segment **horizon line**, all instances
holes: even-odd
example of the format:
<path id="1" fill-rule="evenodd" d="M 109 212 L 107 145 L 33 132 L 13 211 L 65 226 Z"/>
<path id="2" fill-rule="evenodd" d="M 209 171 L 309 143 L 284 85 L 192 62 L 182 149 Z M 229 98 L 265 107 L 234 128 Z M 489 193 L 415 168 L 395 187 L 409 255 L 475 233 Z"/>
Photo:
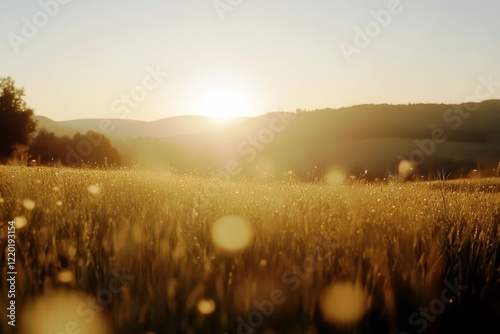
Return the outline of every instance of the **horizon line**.
<path id="1" fill-rule="evenodd" d="M 467 102 L 467 101 L 459 103 L 431 102 L 410 102 L 406 104 L 398 103 L 364 103 L 334 108 L 328 107 L 312 109 L 298 108 L 294 111 L 282 110 L 275 110 L 253 116 L 244 116 L 240 115 L 232 116 L 227 116 L 227 119 L 247 119 L 256 118 L 270 114 L 281 112 L 296 113 L 296 110 L 302 110 L 305 112 L 311 112 L 325 110 L 338 110 L 363 106 L 398 106 L 421 105 L 461 105 L 471 103 L 480 104 L 491 101 L 500 101 L 500 99 L 489 99 L 476 102 Z M 181 114 L 160 118 L 153 120 L 145 120 L 129 118 L 76 118 L 61 120 L 57 120 L 45 115 L 35 113 L 34 114 L 35 117 L 43 117 L 55 122 L 61 122 L 84 121 L 95 120 L 130 121 L 146 123 L 152 123 L 168 119 L 184 117 L 200 117 L 210 119 L 215 119 L 221 117 L 196 114 Z"/>

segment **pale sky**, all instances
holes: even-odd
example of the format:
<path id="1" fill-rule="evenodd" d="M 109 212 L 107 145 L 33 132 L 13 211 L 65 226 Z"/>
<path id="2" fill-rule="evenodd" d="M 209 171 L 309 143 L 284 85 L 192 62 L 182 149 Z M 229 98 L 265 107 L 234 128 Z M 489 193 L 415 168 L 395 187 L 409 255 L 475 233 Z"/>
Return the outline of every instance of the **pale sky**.
<path id="1" fill-rule="evenodd" d="M 275 110 L 333 108 L 368 103 L 425 103 L 430 102 L 461 103 L 474 93 L 480 75 L 500 82 L 500 0 L 400 0 L 361 0 L 145 0 L 141 1 L 121 0 L 0 0 L 0 76 L 10 76 L 26 90 L 26 100 L 36 113 L 57 120 L 88 118 L 128 118 L 148 121 L 185 114 L 221 114 L 254 116 Z M 348 61 L 340 46 L 343 42 L 357 48 Z M 356 35 L 356 28 L 369 32 L 368 41 Z M 496 87 L 490 98 L 500 98 L 500 87 Z M 383 10 L 386 15 L 380 15 L 378 24 L 372 13 Z M 157 71 L 156 80 L 150 73 Z M 219 4 L 219 14 L 214 5 Z"/>

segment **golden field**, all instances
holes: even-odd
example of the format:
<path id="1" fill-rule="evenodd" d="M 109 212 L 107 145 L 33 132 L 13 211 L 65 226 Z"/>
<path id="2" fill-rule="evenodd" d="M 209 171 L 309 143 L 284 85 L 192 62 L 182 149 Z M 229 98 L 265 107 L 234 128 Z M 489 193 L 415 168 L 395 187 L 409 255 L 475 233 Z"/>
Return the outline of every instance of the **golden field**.
<path id="1" fill-rule="evenodd" d="M 133 170 L 99 170 L 0 166 L 0 249 L 6 254 L 8 221 L 16 221 L 16 328 L 21 333 L 253 333 L 438 333 L 465 330 L 481 330 L 500 316 L 500 196 L 498 179 L 407 183 L 371 183 L 360 181 L 332 184 L 326 182 L 304 183 L 293 180 L 242 180 L 226 182 L 180 173 Z M 7 308 L 7 272 L 2 271 L 0 308 Z M 2 316 L 1 333 L 10 333 L 9 319 Z"/>

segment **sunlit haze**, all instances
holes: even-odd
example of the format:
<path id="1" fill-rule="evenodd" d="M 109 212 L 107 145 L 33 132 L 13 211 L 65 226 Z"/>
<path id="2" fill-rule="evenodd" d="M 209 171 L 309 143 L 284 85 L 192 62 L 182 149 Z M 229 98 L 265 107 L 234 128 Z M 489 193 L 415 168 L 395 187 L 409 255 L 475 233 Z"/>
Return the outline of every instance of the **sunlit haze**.
<path id="1" fill-rule="evenodd" d="M 500 0 L 99 0 L 0 0 L 0 248 L 5 256 L 2 265 L 0 334 L 262 333 L 490 333 L 500 325 Z"/>
<path id="2" fill-rule="evenodd" d="M 461 103 L 473 94 L 479 76 L 500 78 L 500 53 L 498 16 L 500 4 L 497 0 L 464 1 L 450 0 L 435 1 L 385 0 L 356 1 L 344 0 L 233 1 L 231 6 L 225 1 L 99 1 L 13 0 L 0 2 L 0 76 L 11 76 L 26 92 L 26 99 L 36 113 L 57 120 L 88 118 L 122 118 L 152 120 L 179 115 L 254 116 L 277 110 L 332 108 L 368 103 L 406 103 L 428 102 Z M 490 98 L 500 98 L 498 91 Z"/>

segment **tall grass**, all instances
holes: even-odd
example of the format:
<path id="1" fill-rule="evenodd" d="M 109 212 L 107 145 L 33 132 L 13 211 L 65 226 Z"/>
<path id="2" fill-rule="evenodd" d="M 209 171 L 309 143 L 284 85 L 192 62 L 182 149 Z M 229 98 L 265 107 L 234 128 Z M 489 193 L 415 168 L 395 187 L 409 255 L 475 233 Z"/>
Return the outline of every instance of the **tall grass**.
<path id="1" fill-rule="evenodd" d="M 422 327 L 411 324 L 408 317 L 440 296 L 448 281 L 466 285 L 467 289 L 440 314 L 428 322 L 427 332 L 441 332 L 493 324 L 500 314 L 500 220 L 499 195 L 495 187 L 449 187 L 440 183 L 374 184 L 354 183 L 347 185 L 270 181 L 264 182 L 245 180 L 220 184 L 197 176 L 120 170 L 109 171 L 44 168 L 0 167 L 0 249 L 5 255 L 7 222 L 17 217 L 26 217 L 27 225 L 17 231 L 17 307 L 19 322 L 44 321 L 24 311 L 31 303 L 61 293 L 81 292 L 92 298 L 107 288 L 117 271 L 133 277 L 98 314 L 114 333 L 237 333 L 240 319 L 246 320 L 256 308 L 253 303 L 268 300 L 274 288 L 283 291 L 285 302 L 274 305 L 272 314 L 265 316 L 262 324 L 253 328 L 256 332 L 277 333 L 397 333 L 401 331 L 415 332 Z M 338 323 L 326 321 L 328 310 L 322 300 L 331 286 L 350 282 L 364 293 L 366 309 L 357 321 Z M 218 219 L 228 215 L 238 216 L 249 223 L 253 232 L 251 243 L 243 251 L 231 253 L 222 251 L 211 239 L 211 228 Z M 0 308 L 6 310 L 5 269 L 2 273 Z M 13 330 L 2 316 L 2 334 Z M 312 260 L 314 265 L 309 272 L 304 273 L 305 259 Z M 47 298 L 47 308 L 41 313 L 56 317 Z M 347 301 L 340 299 L 329 302 L 342 306 Z M 72 319 L 59 319 L 65 323 Z"/>

